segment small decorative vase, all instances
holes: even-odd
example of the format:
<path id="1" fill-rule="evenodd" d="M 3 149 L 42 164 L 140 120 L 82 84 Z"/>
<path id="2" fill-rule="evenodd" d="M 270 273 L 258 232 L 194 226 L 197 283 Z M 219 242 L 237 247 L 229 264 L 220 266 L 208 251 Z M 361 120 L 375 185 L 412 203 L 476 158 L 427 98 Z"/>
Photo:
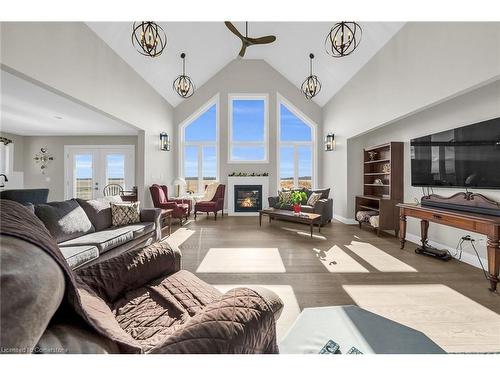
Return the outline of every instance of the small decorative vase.
<path id="1" fill-rule="evenodd" d="M 301 211 L 301 204 L 299 203 L 295 203 L 294 205 L 293 203 L 293 208 L 295 216 L 296 215 L 300 215 Z"/>

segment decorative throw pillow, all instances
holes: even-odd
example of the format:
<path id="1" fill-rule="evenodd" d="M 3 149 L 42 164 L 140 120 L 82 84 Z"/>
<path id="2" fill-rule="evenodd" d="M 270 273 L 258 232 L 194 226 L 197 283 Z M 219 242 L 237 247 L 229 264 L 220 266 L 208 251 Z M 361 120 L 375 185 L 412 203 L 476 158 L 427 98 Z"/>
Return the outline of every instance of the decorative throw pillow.
<path id="1" fill-rule="evenodd" d="M 280 207 L 281 206 L 290 205 L 292 204 L 291 197 L 291 191 L 280 191 L 278 194 Z"/>
<path id="2" fill-rule="evenodd" d="M 118 203 L 112 202 L 110 204 L 111 208 L 112 222 L 112 226 L 119 226 L 132 224 L 140 222 L 139 202 L 125 203 Z"/>
<path id="3" fill-rule="evenodd" d="M 309 199 L 307 201 L 307 205 L 311 206 L 315 206 L 315 205 L 321 198 L 321 194 L 319 193 L 314 193 L 313 191 L 309 197 Z"/>
<path id="4" fill-rule="evenodd" d="M 76 200 L 72 199 L 67 201 L 44 203 L 46 204 L 39 204 L 35 206 L 35 213 L 58 243 L 64 242 L 84 235 L 90 233 L 95 232 L 95 229 L 84 211 L 77 202 Z"/>

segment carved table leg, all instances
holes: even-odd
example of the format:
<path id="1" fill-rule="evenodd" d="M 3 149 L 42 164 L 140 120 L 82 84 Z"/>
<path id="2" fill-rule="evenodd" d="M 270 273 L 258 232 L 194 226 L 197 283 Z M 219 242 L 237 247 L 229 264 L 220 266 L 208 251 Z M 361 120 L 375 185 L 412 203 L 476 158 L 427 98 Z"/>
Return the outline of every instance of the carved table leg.
<path id="1" fill-rule="evenodd" d="M 421 220 L 421 237 L 422 247 L 426 248 L 425 247 L 427 242 L 428 236 L 428 234 L 429 222 L 425 220 Z"/>
<path id="2" fill-rule="evenodd" d="M 495 291 L 497 287 L 497 283 L 499 282 L 500 262 L 500 240 L 497 238 L 488 238 L 487 245 L 488 266 L 488 270 L 490 283 L 490 291 Z"/>
<path id="3" fill-rule="evenodd" d="M 399 248 L 404 249 L 405 244 L 406 240 L 405 241 L 406 233 L 406 215 L 402 214 L 400 216 L 400 224 L 399 235 L 401 246 L 401 247 Z"/>

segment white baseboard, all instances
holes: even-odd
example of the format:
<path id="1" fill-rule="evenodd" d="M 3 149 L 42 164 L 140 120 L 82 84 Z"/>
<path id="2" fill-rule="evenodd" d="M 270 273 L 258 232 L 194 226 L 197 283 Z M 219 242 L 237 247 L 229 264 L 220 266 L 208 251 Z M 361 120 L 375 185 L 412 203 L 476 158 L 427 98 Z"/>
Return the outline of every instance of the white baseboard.
<path id="1" fill-rule="evenodd" d="M 350 225 L 357 225 L 358 223 L 357 221 L 353 219 L 349 219 L 339 215 L 335 214 L 334 215 L 334 219 L 339 221 L 345 224 Z"/>
<path id="2" fill-rule="evenodd" d="M 476 267 L 481 269 L 481 266 L 475 253 L 469 253 L 464 251 L 460 260 L 461 261 L 468 264 Z M 453 256 L 456 252 L 456 248 L 451 247 L 429 240 L 428 244 L 439 249 L 445 249 L 449 251 Z M 407 233 L 406 236 L 406 240 L 415 244 L 421 245 L 421 237 L 418 235 Z M 488 264 L 486 259 L 482 258 L 481 257 L 481 261 L 486 269 Z"/>

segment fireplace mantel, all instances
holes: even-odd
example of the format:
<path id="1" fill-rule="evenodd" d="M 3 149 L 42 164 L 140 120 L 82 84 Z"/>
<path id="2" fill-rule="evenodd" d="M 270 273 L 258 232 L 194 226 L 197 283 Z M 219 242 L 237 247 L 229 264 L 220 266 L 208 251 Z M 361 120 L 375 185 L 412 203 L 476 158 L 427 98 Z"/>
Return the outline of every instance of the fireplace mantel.
<path id="1" fill-rule="evenodd" d="M 228 187 L 227 191 L 228 195 L 228 215 L 235 216 L 258 216 L 258 212 L 235 212 L 234 203 L 234 185 L 262 185 L 262 206 L 263 208 L 268 206 L 267 202 L 269 194 L 269 176 L 229 176 L 228 179 Z"/>

